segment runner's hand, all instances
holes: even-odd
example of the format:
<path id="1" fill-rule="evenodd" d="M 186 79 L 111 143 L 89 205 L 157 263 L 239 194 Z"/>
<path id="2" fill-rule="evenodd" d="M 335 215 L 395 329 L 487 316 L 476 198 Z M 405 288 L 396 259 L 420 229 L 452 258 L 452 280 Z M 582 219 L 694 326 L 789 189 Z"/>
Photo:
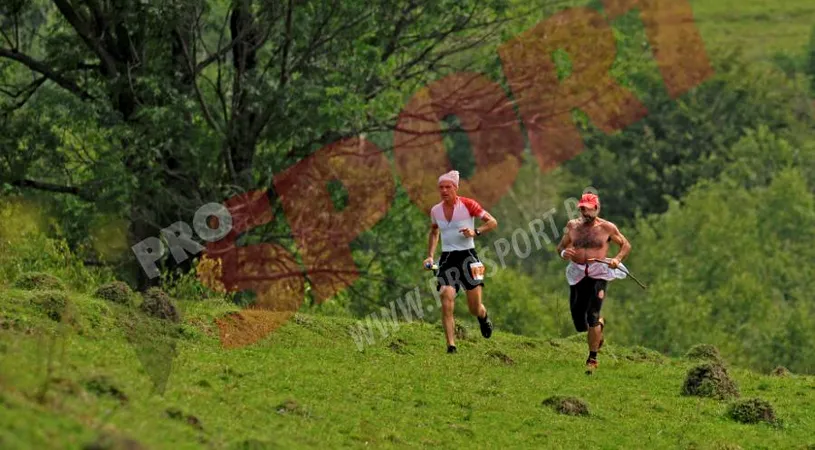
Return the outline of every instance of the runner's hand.
<path id="1" fill-rule="evenodd" d="M 468 228 L 463 228 L 458 231 L 461 233 L 466 237 L 469 238 L 474 237 L 476 236 L 475 231 Z"/>
<path id="2" fill-rule="evenodd" d="M 571 260 L 575 255 L 576 257 L 576 250 L 572 247 L 570 247 L 565 249 L 563 255 L 564 259 Z"/>
<path id="3" fill-rule="evenodd" d="M 621 262 L 619 259 L 615 258 L 614 258 L 610 260 L 608 264 L 610 268 L 615 269 L 618 267 Z"/>
<path id="4" fill-rule="evenodd" d="M 423 266 L 425 269 L 428 265 L 432 265 L 433 263 L 433 258 L 431 257 L 427 257 L 423 262 Z"/>

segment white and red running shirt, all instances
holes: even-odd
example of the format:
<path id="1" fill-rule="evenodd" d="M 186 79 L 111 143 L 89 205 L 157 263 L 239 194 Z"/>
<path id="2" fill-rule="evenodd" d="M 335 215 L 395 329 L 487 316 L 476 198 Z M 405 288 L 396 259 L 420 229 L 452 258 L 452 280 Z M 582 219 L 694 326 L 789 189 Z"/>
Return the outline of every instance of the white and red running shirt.
<path id="1" fill-rule="evenodd" d="M 431 225 L 440 229 L 442 246 L 441 251 L 445 252 L 459 250 L 467 250 L 475 248 L 474 238 L 468 238 L 458 231 L 463 228 L 468 228 L 475 231 L 474 219 L 477 217 L 482 219 L 486 216 L 487 212 L 481 205 L 474 200 L 469 198 L 458 196 L 451 219 L 448 223 L 444 213 L 443 202 L 438 203 L 430 209 Z"/>

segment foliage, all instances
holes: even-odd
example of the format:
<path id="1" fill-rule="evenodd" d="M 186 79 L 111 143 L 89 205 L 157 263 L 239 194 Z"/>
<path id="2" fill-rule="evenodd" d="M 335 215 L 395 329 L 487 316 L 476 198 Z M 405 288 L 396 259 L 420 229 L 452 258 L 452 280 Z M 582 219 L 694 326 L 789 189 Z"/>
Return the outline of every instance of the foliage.
<path id="1" fill-rule="evenodd" d="M 758 162 L 750 158 L 756 155 L 734 154 L 734 144 L 742 139 L 748 130 L 764 129 L 777 135 L 812 126 L 812 108 L 807 96 L 807 89 L 798 79 L 788 80 L 784 75 L 752 65 L 736 50 L 711 55 L 716 64 L 715 74 L 703 83 L 676 99 L 669 98 L 663 86 L 663 81 L 648 53 L 644 54 L 638 44 L 645 41 L 641 25 L 621 19 L 619 76 L 631 85 L 632 90 L 649 111 L 644 118 L 620 132 L 606 135 L 584 120 L 580 120 L 586 150 L 562 166 L 575 176 L 574 182 L 563 185 L 562 197 L 575 196 L 587 185 L 598 189 L 606 218 L 622 225 L 631 225 L 637 214 L 665 213 L 671 199 L 681 199 L 696 182 L 714 178 L 733 161 L 752 165 Z"/>
<path id="2" fill-rule="evenodd" d="M 620 328 L 619 338 L 624 342 L 641 344 L 677 355 L 695 342 L 704 341 L 716 346 L 733 361 L 767 371 L 780 364 L 796 372 L 813 372 L 810 350 L 815 342 L 815 332 L 802 325 L 815 320 L 815 310 L 810 300 L 808 284 L 815 273 L 812 266 L 801 262 L 815 260 L 811 243 L 815 230 L 810 225 L 815 219 L 815 199 L 799 168 L 788 163 L 774 175 L 767 186 L 746 188 L 724 174 L 720 182 L 700 183 L 681 202 L 672 202 L 666 214 L 638 219 L 636 240 L 629 265 L 650 287 L 645 293 L 629 283 L 621 285 L 612 312 Z M 757 165 L 753 171 L 760 174 L 767 165 Z"/>
<path id="3" fill-rule="evenodd" d="M 49 237 L 46 224 L 54 219 L 41 214 L 36 204 L 17 197 L 2 197 L 0 201 L 0 284 L 12 282 L 27 273 L 47 273 L 60 279 L 75 289 L 82 290 L 111 278 L 111 269 L 103 267 L 87 267 L 69 250 L 66 240 Z"/>

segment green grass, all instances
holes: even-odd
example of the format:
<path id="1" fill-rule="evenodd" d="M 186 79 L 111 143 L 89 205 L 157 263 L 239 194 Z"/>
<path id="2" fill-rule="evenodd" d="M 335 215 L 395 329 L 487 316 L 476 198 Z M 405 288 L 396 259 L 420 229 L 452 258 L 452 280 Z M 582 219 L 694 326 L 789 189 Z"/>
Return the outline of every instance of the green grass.
<path id="1" fill-rule="evenodd" d="M 80 295 L 70 295 L 76 311 L 71 326 L 61 326 L 30 304 L 28 291 L 0 291 L 0 448 L 79 448 L 104 434 L 135 439 L 147 448 L 378 448 L 436 447 L 441 448 L 734 448 L 802 448 L 815 443 L 815 416 L 811 414 L 815 393 L 815 376 L 772 377 L 730 367 L 744 398 L 757 396 L 770 401 L 782 422 L 780 426 L 738 424 L 727 417 L 728 402 L 680 396 L 685 374 L 696 363 L 683 359 L 670 359 L 643 349 L 614 347 L 612 327 L 608 327 L 610 343 L 602 350 L 600 370 L 590 378 L 581 372 L 586 350 L 583 336 L 540 341 L 497 331 L 491 340 L 484 340 L 468 318 L 469 338 L 458 342 L 459 354 L 446 355 L 439 326 L 420 322 L 403 325 L 391 335 L 360 352 L 346 330 L 353 320 L 301 315 L 255 345 L 229 351 L 221 348 L 212 320 L 232 307 L 218 301 L 182 302 L 184 332 L 177 342 L 177 354 L 163 395 L 154 392 L 151 380 L 115 318 L 127 313 L 126 307 Z M 575 396 L 587 401 L 591 415 L 584 417 L 564 416 L 540 404 L 552 395 Z M 489 354 L 508 355 L 510 362 Z"/>
<path id="2" fill-rule="evenodd" d="M 809 39 L 811 31 L 815 23 L 815 2 L 808 0 L 787 0 L 776 2 L 770 2 L 763 0 L 690 0 L 693 10 L 696 24 L 706 45 L 721 45 L 727 47 L 742 47 L 746 56 L 752 60 L 761 61 L 769 61 L 778 51 L 797 55 L 802 53 Z"/>

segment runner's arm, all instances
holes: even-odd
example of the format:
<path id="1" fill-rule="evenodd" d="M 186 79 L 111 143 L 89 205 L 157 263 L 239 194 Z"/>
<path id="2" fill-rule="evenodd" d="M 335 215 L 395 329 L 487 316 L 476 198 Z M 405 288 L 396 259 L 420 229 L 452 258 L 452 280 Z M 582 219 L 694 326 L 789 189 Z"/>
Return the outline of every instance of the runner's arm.
<path id="1" fill-rule="evenodd" d="M 619 230 L 615 224 L 608 222 L 609 229 L 610 235 L 610 239 L 619 245 L 620 249 L 614 259 L 616 259 L 621 262 L 627 257 L 631 249 L 631 244 L 627 239 Z"/>
<path id="2" fill-rule="evenodd" d="M 482 234 L 493 230 L 497 228 L 498 224 L 497 220 L 490 214 L 488 212 L 484 212 L 484 216 L 482 218 L 484 224 L 476 229 L 477 231 Z"/>
<path id="3" fill-rule="evenodd" d="M 435 223 L 431 225 L 430 231 L 428 237 L 428 258 L 433 259 L 436 249 L 440 234 L 439 227 Z"/>
<path id="4" fill-rule="evenodd" d="M 566 226 L 564 233 L 564 235 L 558 245 L 556 250 L 559 257 L 564 258 L 561 254 L 565 249 L 571 247 L 572 241 L 570 235 L 571 221 Z"/>

